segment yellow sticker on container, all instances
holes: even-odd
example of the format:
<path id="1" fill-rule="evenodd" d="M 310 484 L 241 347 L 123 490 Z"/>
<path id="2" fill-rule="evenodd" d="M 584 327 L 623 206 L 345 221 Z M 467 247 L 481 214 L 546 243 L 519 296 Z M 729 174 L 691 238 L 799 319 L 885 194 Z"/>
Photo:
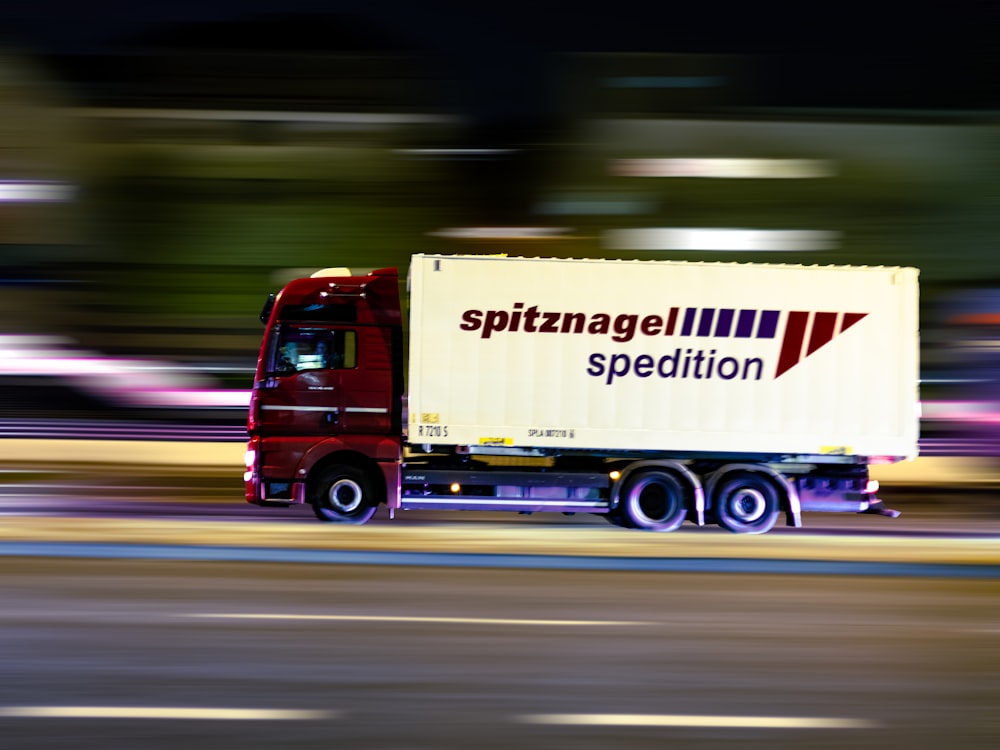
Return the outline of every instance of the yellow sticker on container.
<path id="1" fill-rule="evenodd" d="M 853 452 L 849 446 L 820 446 L 820 454 L 825 455 L 851 455 Z"/>
<path id="2" fill-rule="evenodd" d="M 508 437 L 481 437 L 479 440 L 479 444 L 483 446 L 509 446 L 513 445 L 513 439 Z"/>
<path id="3" fill-rule="evenodd" d="M 440 424 L 440 413 L 421 413 L 421 422 L 429 424 Z"/>

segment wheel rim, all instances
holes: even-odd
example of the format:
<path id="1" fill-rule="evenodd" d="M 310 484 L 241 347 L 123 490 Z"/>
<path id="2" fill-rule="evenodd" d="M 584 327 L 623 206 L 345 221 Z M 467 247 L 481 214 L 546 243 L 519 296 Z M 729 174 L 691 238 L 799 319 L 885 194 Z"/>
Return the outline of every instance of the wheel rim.
<path id="1" fill-rule="evenodd" d="M 740 489 L 733 494 L 728 503 L 729 510 L 734 518 L 743 523 L 752 523 L 760 519 L 765 514 L 767 507 L 767 501 L 763 493 L 755 488 L 744 487 Z"/>
<path id="2" fill-rule="evenodd" d="M 363 502 L 363 491 L 359 483 L 350 479 L 342 478 L 334 482 L 329 489 L 328 496 L 329 503 L 332 508 L 342 513 L 349 513 L 358 510 Z"/>

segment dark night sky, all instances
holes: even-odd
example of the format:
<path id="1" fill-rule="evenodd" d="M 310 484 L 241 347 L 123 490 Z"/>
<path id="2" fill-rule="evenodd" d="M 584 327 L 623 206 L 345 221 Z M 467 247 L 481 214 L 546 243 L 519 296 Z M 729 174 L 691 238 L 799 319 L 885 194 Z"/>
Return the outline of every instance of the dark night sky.
<path id="1" fill-rule="evenodd" d="M 550 49 L 660 51 L 757 51 L 819 48 L 833 52 L 855 49 L 882 50 L 889 54 L 925 53 L 930 56 L 942 56 L 946 44 L 961 54 L 996 43 L 996 3 L 956 0 L 933 8 L 931 4 L 903 4 L 851 0 L 821 5 L 799 2 L 730 3 L 707 0 L 685 3 L 642 0 L 611 0 L 605 4 L 515 0 L 489 5 L 459 0 L 425 0 L 419 3 L 403 0 L 177 0 L 139 3 L 132 0 L 97 0 L 88 4 L 69 0 L 34 0 L 30 3 L 0 3 L 0 30 L 50 46 L 92 48 L 144 26 L 197 21 L 222 21 L 281 12 L 317 12 L 347 14 L 373 19 L 438 46 L 457 42 L 461 36 L 480 41 L 505 36 Z"/>
<path id="2" fill-rule="evenodd" d="M 103 54 L 141 51 L 141 40 L 184 24 L 212 24 L 222 39 L 227 26 L 292 13 L 322 13 L 354 21 L 421 53 L 439 56 L 467 75 L 525 81 L 556 52 L 619 51 L 677 53 L 724 53 L 748 55 L 758 60 L 774 104 L 846 107 L 1000 109 L 998 4 L 958 0 L 939 6 L 851 1 L 819 5 L 801 2 L 733 3 L 702 0 L 687 3 L 611 0 L 605 4 L 510 0 L 492 5 L 453 0 L 174 0 L 170 2 L 34 0 L 30 3 L 0 3 L 0 41 L 43 54 Z M 296 46 L 308 33 L 275 35 L 272 46 Z"/>

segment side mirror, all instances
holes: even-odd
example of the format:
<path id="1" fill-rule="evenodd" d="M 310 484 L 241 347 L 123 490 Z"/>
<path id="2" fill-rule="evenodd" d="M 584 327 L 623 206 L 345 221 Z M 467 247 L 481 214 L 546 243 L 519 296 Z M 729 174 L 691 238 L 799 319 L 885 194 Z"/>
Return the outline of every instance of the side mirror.
<path id="1" fill-rule="evenodd" d="M 266 325 L 269 319 L 275 303 L 276 295 L 275 293 L 270 293 L 267 298 L 260 313 L 260 319 L 262 324 Z"/>

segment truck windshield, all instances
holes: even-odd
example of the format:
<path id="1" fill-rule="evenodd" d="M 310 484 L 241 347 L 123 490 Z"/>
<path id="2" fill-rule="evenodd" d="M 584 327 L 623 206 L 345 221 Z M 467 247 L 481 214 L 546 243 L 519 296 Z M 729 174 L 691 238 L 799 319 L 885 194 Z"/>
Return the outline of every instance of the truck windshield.
<path id="1" fill-rule="evenodd" d="M 349 330 L 336 330 L 314 327 L 282 326 L 277 332 L 276 346 L 272 350 L 272 356 L 269 371 L 273 374 L 285 375 L 310 370 L 347 369 L 356 367 L 356 332 Z"/>

